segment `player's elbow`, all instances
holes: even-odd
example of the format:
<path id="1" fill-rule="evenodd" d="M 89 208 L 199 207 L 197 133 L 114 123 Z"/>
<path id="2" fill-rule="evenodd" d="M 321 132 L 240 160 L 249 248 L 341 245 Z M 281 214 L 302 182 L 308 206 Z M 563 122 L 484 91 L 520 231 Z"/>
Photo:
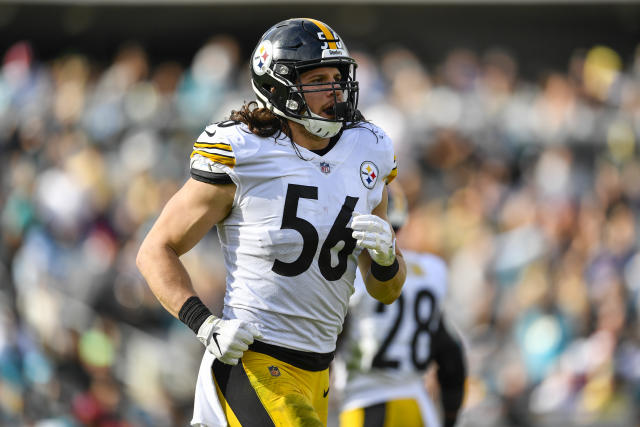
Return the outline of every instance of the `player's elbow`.
<path id="1" fill-rule="evenodd" d="M 158 259 L 162 251 L 161 245 L 156 239 L 152 239 L 151 236 L 147 236 L 143 241 L 138 250 L 136 257 L 136 266 L 143 276 L 149 271 Z"/>
<path id="2" fill-rule="evenodd" d="M 376 282 L 371 286 L 367 286 L 370 295 L 378 301 L 386 305 L 392 304 L 394 302 L 398 299 L 401 293 L 404 280 L 391 280 L 387 282 Z"/>
<path id="3" fill-rule="evenodd" d="M 149 245 L 145 239 L 140 246 L 137 253 L 136 258 L 136 265 L 138 269 L 143 275 L 147 265 L 150 258 L 150 253 Z"/>
<path id="4" fill-rule="evenodd" d="M 379 297 L 375 299 L 386 305 L 390 305 L 391 304 L 397 300 L 397 297 L 389 297 L 385 296 L 383 297 Z"/>
<path id="5" fill-rule="evenodd" d="M 400 297 L 402 290 L 406 277 L 406 271 L 403 265 L 402 267 L 394 277 L 389 281 L 384 283 L 385 295 L 382 301 L 385 304 L 390 304 L 397 300 Z"/>
<path id="6" fill-rule="evenodd" d="M 378 300 L 384 304 L 388 305 L 391 304 L 396 301 L 399 297 L 401 293 L 401 288 L 397 289 L 392 289 L 386 294 Z"/>

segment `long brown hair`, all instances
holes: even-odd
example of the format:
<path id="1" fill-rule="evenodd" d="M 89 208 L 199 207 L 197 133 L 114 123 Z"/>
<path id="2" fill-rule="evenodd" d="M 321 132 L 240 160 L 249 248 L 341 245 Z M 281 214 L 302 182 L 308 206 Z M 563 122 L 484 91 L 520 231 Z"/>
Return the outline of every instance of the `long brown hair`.
<path id="1" fill-rule="evenodd" d="M 235 121 L 243 123 L 247 126 L 250 132 L 261 137 L 273 137 L 277 139 L 284 133 L 291 141 L 291 143 L 298 157 L 304 160 L 311 160 L 305 158 L 300 151 L 298 147 L 293 141 L 290 126 L 288 120 L 276 115 L 268 109 L 263 107 L 259 107 L 256 101 L 245 102 L 239 110 L 232 110 L 229 119 Z M 356 110 L 355 121 L 343 127 L 345 129 L 360 127 L 366 120 L 360 111 Z M 374 132 L 367 128 L 376 138 L 378 141 L 378 135 Z M 332 138 L 339 138 L 341 132 Z"/>
<path id="2" fill-rule="evenodd" d="M 290 137 L 291 134 L 288 121 L 276 115 L 267 108 L 259 107 L 256 101 L 246 102 L 239 110 L 232 110 L 229 119 L 244 123 L 253 134 L 263 137 L 269 137 L 274 136 L 277 138 L 282 133 Z"/>

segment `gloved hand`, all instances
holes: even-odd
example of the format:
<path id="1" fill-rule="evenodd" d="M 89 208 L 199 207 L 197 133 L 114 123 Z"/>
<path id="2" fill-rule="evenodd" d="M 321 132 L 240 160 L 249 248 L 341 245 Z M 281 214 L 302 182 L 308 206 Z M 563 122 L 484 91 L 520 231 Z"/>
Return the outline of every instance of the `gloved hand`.
<path id="1" fill-rule="evenodd" d="M 238 319 L 223 320 L 211 314 L 200 327 L 197 334 L 197 338 L 205 345 L 206 349 L 222 362 L 231 365 L 236 365 L 243 354 L 253 342 L 255 337 L 260 338 L 261 334 L 253 325 L 245 321 Z"/>
<path id="2" fill-rule="evenodd" d="M 350 227 L 354 230 L 352 236 L 356 241 L 357 246 L 368 250 L 373 261 L 382 266 L 388 266 L 394 263 L 395 257 L 395 239 L 393 236 L 392 229 L 389 223 L 376 215 L 368 214 L 360 214 L 354 211 L 352 221 Z"/>

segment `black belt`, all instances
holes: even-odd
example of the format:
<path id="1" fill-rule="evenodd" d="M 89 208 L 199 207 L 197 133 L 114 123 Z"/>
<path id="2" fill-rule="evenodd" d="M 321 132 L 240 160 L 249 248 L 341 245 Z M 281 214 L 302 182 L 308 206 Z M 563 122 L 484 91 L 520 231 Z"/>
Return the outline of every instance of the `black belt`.
<path id="1" fill-rule="evenodd" d="M 321 353 L 309 352 L 291 349 L 262 342 L 257 340 L 249 346 L 249 350 L 259 353 L 265 354 L 292 365 L 298 368 L 310 371 L 321 371 L 327 369 L 334 357 L 335 352 Z"/>

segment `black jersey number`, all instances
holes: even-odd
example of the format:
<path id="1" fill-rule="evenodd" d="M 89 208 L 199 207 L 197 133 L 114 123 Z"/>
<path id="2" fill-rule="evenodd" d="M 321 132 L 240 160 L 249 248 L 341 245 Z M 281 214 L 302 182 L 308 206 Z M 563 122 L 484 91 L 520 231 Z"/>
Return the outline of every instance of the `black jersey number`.
<path id="1" fill-rule="evenodd" d="M 286 193 L 281 229 L 293 229 L 300 233 L 303 239 L 303 246 L 300 254 L 297 259 L 291 262 L 286 262 L 276 259 L 272 267 L 272 271 L 283 276 L 292 277 L 300 274 L 307 270 L 312 262 L 319 243 L 318 232 L 310 222 L 297 216 L 299 198 L 318 200 L 318 188 L 314 186 L 309 186 L 293 184 L 289 184 Z M 344 203 L 320 251 L 318 262 L 321 273 L 326 280 L 333 281 L 339 279 L 346 272 L 348 256 L 353 252 L 357 241 L 351 237 L 352 230 L 346 227 L 358 200 L 357 197 L 346 196 Z M 337 265 L 331 267 L 331 249 L 337 245 L 340 241 L 344 241 L 344 245 L 337 255 L 338 259 Z"/>
<path id="2" fill-rule="evenodd" d="M 418 346 L 420 335 L 425 334 L 431 336 L 431 332 L 430 325 L 434 318 L 436 312 L 435 308 L 436 298 L 430 290 L 423 289 L 416 294 L 413 308 L 413 312 L 416 328 L 412 338 L 410 351 L 412 363 L 417 370 L 424 370 L 427 366 L 430 356 L 420 359 Z M 398 368 L 400 361 L 387 358 L 386 352 L 393 341 L 402 323 L 404 307 L 404 296 L 402 293 L 396 303 L 391 306 L 397 306 L 397 311 L 394 323 L 375 356 L 372 362 L 372 367 L 381 369 L 392 368 Z M 424 299 L 429 300 L 431 309 L 427 318 L 421 315 L 421 304 Z M 387 306 L 381 302 L 377 304 L 376 313 L 382 313 L 386 310 Z"/>

